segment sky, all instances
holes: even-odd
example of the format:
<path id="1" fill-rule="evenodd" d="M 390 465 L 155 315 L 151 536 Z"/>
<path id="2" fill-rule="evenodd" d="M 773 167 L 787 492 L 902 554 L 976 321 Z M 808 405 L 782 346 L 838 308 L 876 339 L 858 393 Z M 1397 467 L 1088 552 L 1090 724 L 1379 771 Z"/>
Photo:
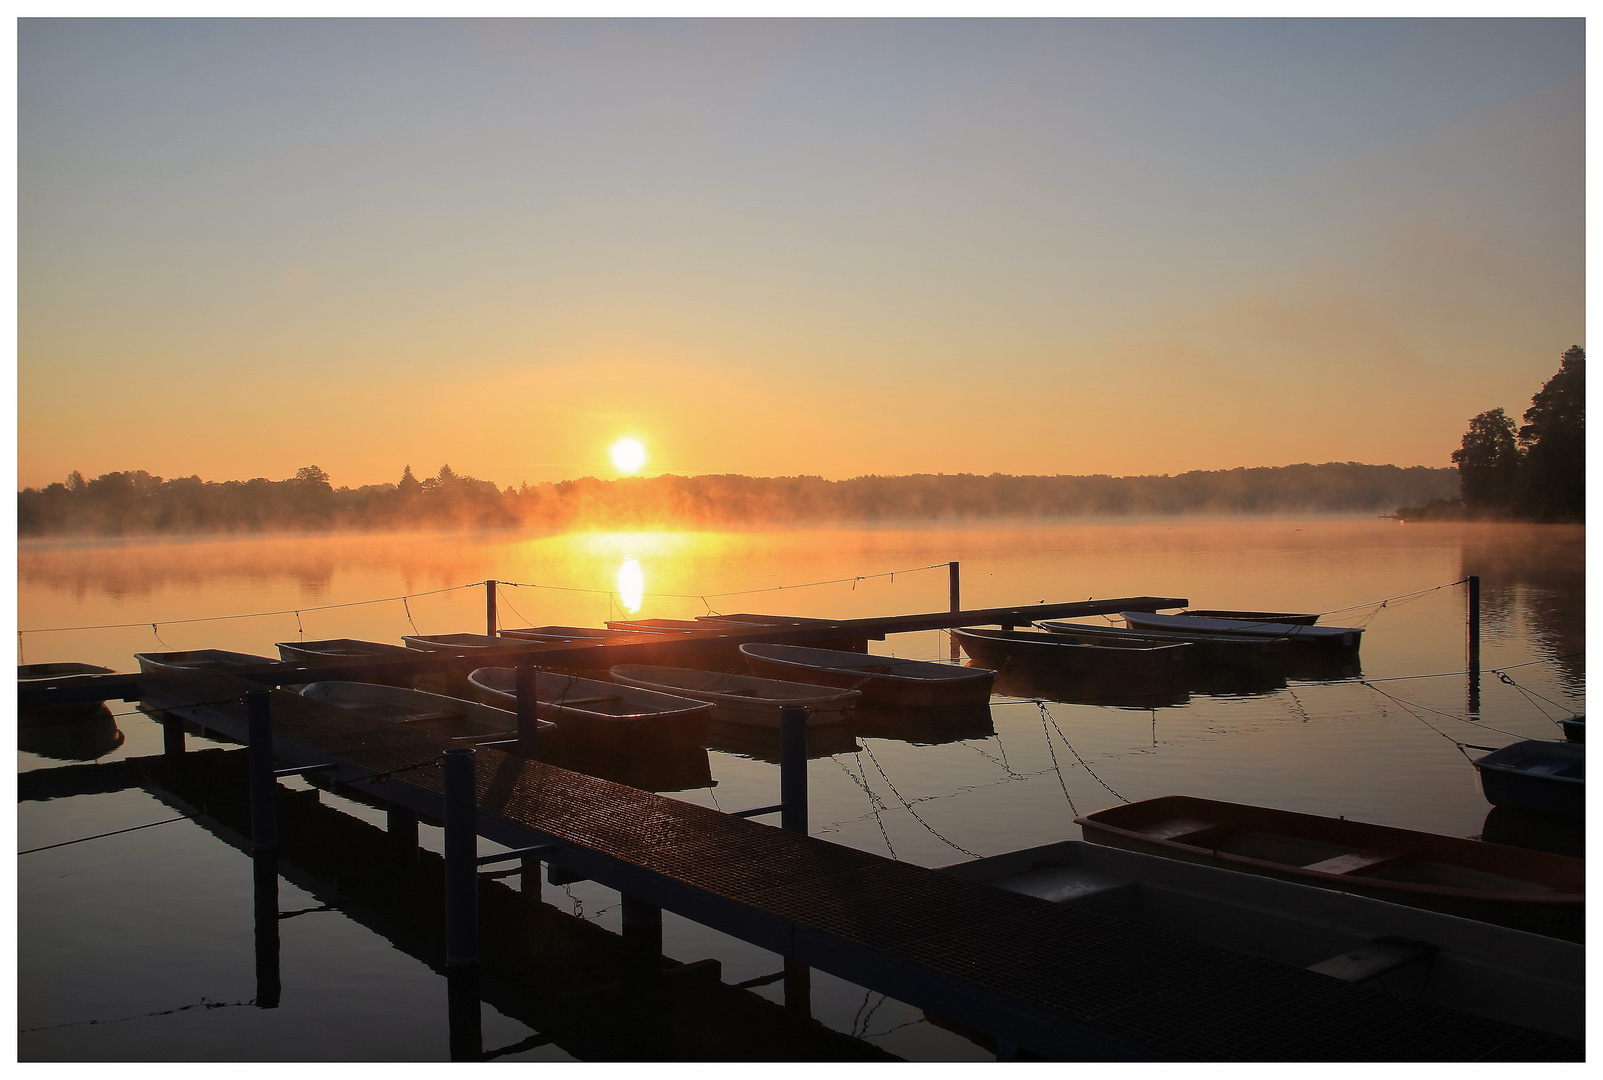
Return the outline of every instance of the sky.
<path id="1" fill-rule="evenodd" d="M 209 479 L 284 478 L 312 463 L 351 487 L 452 469 L 504 485 L 617 474 L 607 451 L 622 436 L 640 440 L 650 473 L 850 476 L 928 472 L 1128 475 L 1329 461 L 1447 466 L 1471 415 L 1500 405 L 1518 417 L 1570 344 L 1584 344 L 1584 23 L 1580 20 L 151 21 L 22 19 L 18 25 L 18 486 L 128 469 Z"/>

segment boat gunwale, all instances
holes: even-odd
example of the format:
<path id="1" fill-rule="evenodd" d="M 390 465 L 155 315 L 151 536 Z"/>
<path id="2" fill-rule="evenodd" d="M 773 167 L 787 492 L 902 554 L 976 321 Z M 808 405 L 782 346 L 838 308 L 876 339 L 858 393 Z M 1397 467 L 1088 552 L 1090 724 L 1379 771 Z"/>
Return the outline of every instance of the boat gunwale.
<path id="1" fill-rule="evenodd" d="M 821 670 L 865 679 L 888 680 L 898 684 L 921 687 L 962 687 L 974 685 L 984 681 L 994 682 L 997 671 L 989 668 L 959 667 L 869 653 L 841 653 L 841 655 L 862 657 L 898 665 L 916 665 L 921 669 L 961 673 L 954 676 L 944 676 L 939 679 L 867 670 L 868 665 L 854 666 L 838 666 L 806 663 L 795 660 L 774 657 L 747 651 L 751 647 L 793 649 L 811 653 L 830 653 L 836 650 L 814 649 L 808 647 L 756 642 L 742 644 L 738 649 L 743 655 L 801 670 Z"/>
<path id="2" fill-rule="evenodd" d="M 1328 822 L 1329 818 L 1266 807 L 1257 807 L 1189 796 L 1165 796 L 1102 810 L 1073 819 L 1090 841 L 1098 831 L 1166 850 L 1196 854 L 1224 864 L 1245 864 L 1283 875 L 1329 883 L 1356 884 L 1392 892 L 1504 904 L 1570 907 L 1584 902 L 1584 862 L 1557 855 L 1482 841 L 1463 841 L 1499 851 L 1517 853 L 1519 859 L 1535 864 L 1560 859 L 1580 864 L 1581 886 L 1580 891 L 1560 891 L 1564 887 L 1529 878 L 1520 879 L 1553 889 L 1546 893 L 1493 891 L 1417 883 L 1399 879 L 1370 877 L 1360 873 L 1339 874 L 1221 851 L 1176 840 L 1165 839 L 1098 819 L 1098 815 L 1142 806 L 1154 813 L 1184 803 L 1205 808 L 1243 809 L 1265 816 Z M 1456 847 L 1459 838 L 1339 818 L 1340 823 L 1357 829 L 1402 838 L 1422 837 L 1442 847 Z M 1416 847 L 1399 850 L 1391 860 L 1411 856 L 1428 859 L 1431 854 Z M 1215 814 L 1208 829 L 1252 827 L 1222 820 Z"/>
<path id="3" fill-rule="evenodd" d="M 628 670 L 682 671 L 717 676 L 730 674 L 655 665 L 623 664 L 614 666 L 608 671 L 614 682 L 671 696 L 706 694 L 714 705 L 772 707 L 832 705 L 836 707 L 818 711 L 835 712 L 850 708 L 862 695 L 860 690 L 833 688 L 834 693 L 815 693 L 805 697 L 776 698 L 729 694 L 709 689 L 675 687 L 670 684 L 654 683 L 620 674 Z M 792 683 L 758 676 L 736 675 L 732 677 L 758 682 L 793 686 L 801 690 L 817 691 L 822 689 L 818 684 Z"/>

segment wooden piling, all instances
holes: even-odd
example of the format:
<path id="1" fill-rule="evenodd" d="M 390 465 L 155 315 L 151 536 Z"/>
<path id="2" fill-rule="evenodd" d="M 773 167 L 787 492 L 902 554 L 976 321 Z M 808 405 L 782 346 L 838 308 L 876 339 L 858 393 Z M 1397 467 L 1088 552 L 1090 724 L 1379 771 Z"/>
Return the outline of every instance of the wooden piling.
<path id="1" fill-rule="evenodd" d="M 476 799 L 475 786 L 475 751 L 469 748 L 454 748 L 443 752 L 444 776 L 444 837 L 446 929 L 446 962 L 448 967 L 476 966 L 479 954 L 478 928 Z"/>
<path id="2" fill-rule="evenodd" d="M 1468 711 L 1477 715 L 1480 710 L 1480 677 L 1481 671 L 1480 648 L 1480 578 L 1476 574 L 1467 577 L 1468 587 L 1467 647 Z"/>
<path id="3" fill-rule="evenodd" d="M 780 711 L 781 725 L 781 825 L 784 830 L 805 834 L 808 830 L 807 745 L 807 725 L 810 709 L 805 706 L 783 706 Z"/>
<path id="4" fill-rule="evenodd" d="M 520 665 L 515 670 L 515 681 L 518 753 L 528 759 L 535 760 L 539 758 L 537 727 L 537 668 L 531 665 Z"/>
<path id="5" fill-rule="evenodd" d="M 494 580 L 485 580 L 486 598 L 486 635 L 493 637 L 497 635 L 498 627 L 497 594 L 496 590 L 498 582 Z"/>
<path id="6" fill-rule="evenodd" d="M 277 844 L 276 779 L 271 720 L 271 690 L 247 691 L 245 698 L 249 737 L 248 766 L 252 837 L 254 845 L 259 849 L 274 849 Z"/>

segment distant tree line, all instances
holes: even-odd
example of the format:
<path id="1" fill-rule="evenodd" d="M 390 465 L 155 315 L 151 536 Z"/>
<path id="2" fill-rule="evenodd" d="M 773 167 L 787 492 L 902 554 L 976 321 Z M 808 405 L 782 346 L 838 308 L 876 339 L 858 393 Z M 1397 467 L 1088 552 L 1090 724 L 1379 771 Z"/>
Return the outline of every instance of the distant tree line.
<path id="1" fill-rule="evenodd" d="M 1519 428 L 1500 406 L 1472 417 L 1459 449 L 1450 454 L 1459 474 L 1459 497 L 1435 500 L 1424 505 L 1400 507 L 1397 514 L 1407 520 L 1516 520 L 1558 522 L 1583 522 L 1585 510 L 1585 350 L 1577 345 L 1564 352 L 1558 372 L 1535 394 Z"/>
<path id="2" fill-rule="evenodd" d="M 140 471 L 111 473 L 87 481 L 76 471 L 64 482 L 19 492 L 19 535 L 202 533 L 352 529 L 395 530 L 425 528 L 562 530 L 576 528 L 704 527 L 911 520 L 954 520 L 1126 515 L 1367 513 L 1398 505 L 1399 501 L 1439 498 L 1451 494 L 1456 478 L 1453 469 L 1331 463 L 1134 477 L 971 475 L 866 476 L 835 482 L 815 476 L 757 478 L 734 475 L 576 480 L 500 489 L 495 483 L 457 474 L 446 464 L 436 476 L 419 481 L 407 465 L 398 483 L 334 488 L 325 470 L 307 465 L 291 479 L 207 482 L 197 476 L 168 480 Z"/>

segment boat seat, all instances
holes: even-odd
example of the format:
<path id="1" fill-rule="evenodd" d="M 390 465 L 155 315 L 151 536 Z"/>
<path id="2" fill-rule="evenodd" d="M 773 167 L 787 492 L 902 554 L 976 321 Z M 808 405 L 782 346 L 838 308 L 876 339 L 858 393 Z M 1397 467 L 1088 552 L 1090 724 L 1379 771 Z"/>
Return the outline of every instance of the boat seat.
<path id="1" fill-rule="evenodd" d="M 1348 950 L 1308 967 L 1307 970 L 1354 983 L 1368 981 L 1411 963 L 1429 958 L 1435 951 L 1435 946 L 1402 938 L 1382 937 L 1356 949 Z"/>
<path id="2" fill-rule="evenodd" d="M 1319 872 L 1342 875 L 1358 873 L 1375 868 L 1383 864 L 1402 857 L 1407 853 L 1397 852 L 1353 852 L 1325 859 L 1311 864 L 1305 865 L 1303 869 Z"/>

